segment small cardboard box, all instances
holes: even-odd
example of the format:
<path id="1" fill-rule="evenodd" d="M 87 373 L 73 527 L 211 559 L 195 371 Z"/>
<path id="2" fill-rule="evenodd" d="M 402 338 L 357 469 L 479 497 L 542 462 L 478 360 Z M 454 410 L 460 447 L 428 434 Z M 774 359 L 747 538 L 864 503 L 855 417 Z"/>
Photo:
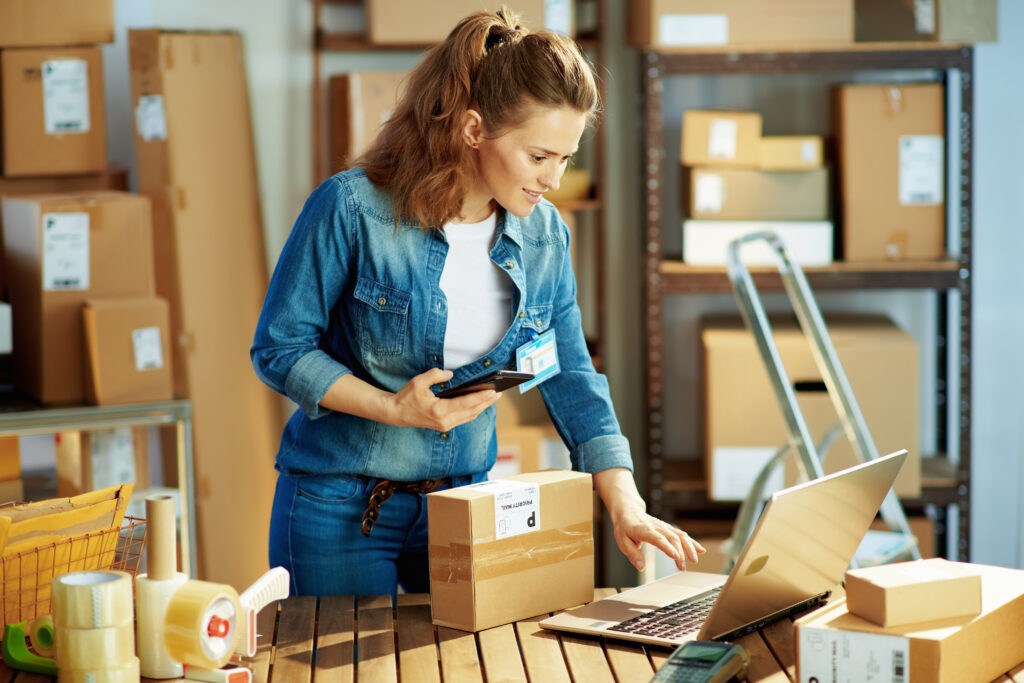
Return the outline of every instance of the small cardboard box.
<path id="1" fill-rule="evenodd" d="M 912 85 L 846 85 L 836 89 L 836 108 L 840 174 L 843 258 L 847 261 L 939 259 L 945 256 L 945 93 L 942 84 L 916 84 Z"/>
<path id="2" fill-rule="evenodd" d="M 99 47 L 61 48 L 0 49 L 0 105 L 2 109 L 2 171 L 4 176 L 54 175 L 101 172 L 106 168 L 106 127 L 102 51 Z"/>
<path id="3" fill-rule="evenodd" d="M 828 221 L 737 221 L 715 220 L 685 220 L 682 225 L 683 239 L 683 260 L 690 265 L 725 265 L 728 245 L 732 240 L 748 234 L 767 230 L 775 233 L 783 243 L 790 258 L 805 267 L 827 265 L 833 262 L 833 224 Z M 740 249 L 741 257 L 746 265 L 777 265 L 778 261 L 775 254 L 767 244 L 761 241 L 744 243 Z"/>
<path id="4" fill-rule="evenodd" d="M 116 298 L 90 299 L 84 302 L 82 311 L 86 348 L 89 360 L 86 387 L 89 401 L 98 405 L 171 400 L 173 396 L 169 327 L 169 309 L 166 300 L 156 297 L 143 298 Z"/>
<path id="5" fill-rule="evenodd" d="M 45 403 L 82 402 L 85 398 L 85 356 L 82 329 L 82 303 L 89 298 L 104 296 L 151 296 L 155 293 L 150 204 L 144 196 L 121 192 L 87 192 L 56 195 L 38 195 L 3 198 L 5 268 L 14 318 L 15 383 L 19 389 Z"/>
<path id="6" fill-rule="evenodd" d="M 935 558 L 847 570 L 845 577 L 846 601 L 849 612 L 881 626 L 897 626 L 960 617 L 972 617 L 981 612 L 981 577 L 973 565 Z"/>
<path id="7" fill-rule="evenodd" d="M 114 42 L 114 0 L 6 0 L 0 3 L 0 47 L 18 47 L 64 45 L 82 45 Z"/>
<path id="8" fill-rule="evenodd" d="M 854 35 L 854 0 L 817 0 L 811 3 L 804 0 L 632 0 L 628 3 L 627 34 L 630 43 L 639 47 L 681 48 L 698 46 L 754 45 L 805 43 L 851 43 Z"/>
<path id="9" fill-rule="evenodd" d="M 113 429 L 82 431 L 65 431 L 54 434 L 56 459 L 57 495 L 62 497 L 78 495 L 92 490 L 130 481 L 141 491 L 150 488 L 147 427 L 123 427 Z"/>
<path id="10" fill-rule="evenodd" d="M 886 41 L 934 41 L 948 43 L 971 43 L 996 41 L 998 37 L 998 0 L 856 0 L 856 14 L 855 33 L 857 42 Z"/>
<path id="11" fill-rule="evenodd" d="M 883 680 L 905 680 L 911 683 L 953 683 L 994 680 L 1024 660 L 1024 640 L 1020 637 L 1024 624 L 1024 571 L 984 565 L 973 565 L 982 577 L 982 606 L 980 615 L 898 627 L 882 627 L 849 613 L 846 601 L 841 600 L 796 621 L 797 681 L 807 681 L 816 676 L 823 681 L 849 680 L 854 681 Z M 877 676 L 879 666 L 891 675 Z M 873 667 L 876 678 L 871 678 L 869 667 Z"/>
<path id="12" fill-rule="evenodd" d="M 688 169 L 684 176 L 687 215 L 692 219 L 774 221 L 823 221 L 829 218 L 829 174 L 824 167 L 804 170 L 771 171 L 741 168 L 716 168 L 698 167 Z"/>
<path id="13" fill-rule="evenodd" d="M 760 152 L 759 167 L 763 170 L 803 170 L 823 166 L 823 137 L 813 135 L 789 135 L 787 136 L 762 136 L 760 144 Z"/>
<path id="14" fill-rule="evenodd" d="M 704 165 L 754 168 L 758 165 L 760 154 L 760 143 L 762 128 L 762 117 L 760 113 L 720 110 L 688 110 L 683 113 L 682 127 L 681 160 L 685 166 L 699 166 Z"/>
<path id="15" fill-rule="evenodd" d="M 397 102 L 407 71 L 366 71 L 339 74 L 331 77 L 329 86 L 331 121 L 331 171 L 335 172 L 349 168 L 370 146 L 382 125 L 390 116 Z"/>
<path id="16" fill-rule="evenodd" d="M 365 4 L 367 15 L 368 34 L 370 43 L 376 45 L 402 45 L 421 46 L 441 42 L 464 17 L 481 10 L 493 10 L 497 7 L 470 0 L 437 0 L 427 3 L 416 0 L 368 0 Z M 514 5 L 514 11 L 520 15 L 523 24 L 531 31 L 550 30 L 569 35 L 574 33 L 574 3 L 570 0 L 521 0 Z"/>
<path id="17" fill-rule="evenodd" d="M 20 440 L 18 436 L 4 436 L 0 438 L 0 481 L 7 481 L 21 478 L 20 447 Z"/>
<path id="18" fill-rule="evenodd" d="M 430 584 L 432 617 L 435 624 L 473 632 L 592 601 L 594 588 L 594 556 L 592 479 L 589 474 L 554 470 L 520 475 L 428 494 Z"/>

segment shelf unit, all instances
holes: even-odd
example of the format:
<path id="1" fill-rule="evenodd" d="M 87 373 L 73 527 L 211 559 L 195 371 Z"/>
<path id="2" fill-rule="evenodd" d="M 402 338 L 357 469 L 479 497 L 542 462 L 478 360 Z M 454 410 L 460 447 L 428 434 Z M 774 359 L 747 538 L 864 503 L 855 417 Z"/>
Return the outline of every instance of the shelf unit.
<path id="1" fill-rule="evenodd" d="M 938 299 L 936 346 L 936 444 L 954 454 L 939 453 L 922 459 L 922 497 L 902 502 L 909 510 L 933 505 L 946 517 L 950 506 L 956 506 L 958 533 L 954 559 L 969 560 L 970 497 L 971 283 L 973 84 L 973 48 L 964 46 L 889 43 L 832 47 L 825 46 L 738 52 L 719 48 L 677 53 L 646 52 L 641 56 L 645 130 L 644 183 L 645 428 L 648 498 L 654 515 L 668 519 L 685 513 L 735 514 L 736 505 L 709 501 L 700 461 L 665 452 L 663 398 L 665 394 L 664 307 L 666 296 L 732 291 L 724 267 L 696 267 L 665 257 L 662 176 L 666 163 L 678 163 L 678 154 L 667 153 L 664 145 L 663 79 L 675 75 L 775 74 L 922 69 L 941 70 L 944 74 L 959 71 L 960 111 L 952 127 L 959 140 L 947 140 L 947 154 L 958 157 L 958 175 L 947 179 L 946 202 L 956 204 L 955 221 L 947 224 L 947 231 L 958 236 L 958 253 L 949 260 L 933 262 L 836 263 L 831 266 L 805 269 L 813 290 L 912 289 L 935 292 Z M 957 347 L 949 348 L 948 301 L 951 292 L 959 294 Z M 765 291 L 781 291 L 781 278 L 767 269 L 754 269 L 757 286 Z M 955 407 L 959 437 L 956 443 L 948 442 L 949 406 Z M 952 358 L 959 376 L 955 396 L 947 387 Z M 938 537 L 945 541 L 945 532 L 940 524 Z"/>

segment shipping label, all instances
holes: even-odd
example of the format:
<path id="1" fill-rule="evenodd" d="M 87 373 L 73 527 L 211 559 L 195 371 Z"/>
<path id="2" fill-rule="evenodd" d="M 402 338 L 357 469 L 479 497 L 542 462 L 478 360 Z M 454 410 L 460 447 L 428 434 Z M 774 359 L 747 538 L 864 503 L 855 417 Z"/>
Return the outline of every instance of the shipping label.
<path id="1" fill-rule="evenodd" d="M 661 46 L 672 46 L 727 45 L 729 37 L 729 20 L 727 14 L 665 14 L 660 17 L 658 28 L 658 41 Z"/>
<path id="2" fill-rule="evenodd" d="M 136 128 L 139 136 L 145 141 L 167 140 L 167 124 L 164 103 L 162 95 L 145 95 L 140 97 L 135 110 Z"/>
<path id="3" fill-rule="evenodd" d="M 137 371 L 142 371 L 163 368 L 163 356 L 160 331 L 159 327 L 152 327 L 140 328 L 132 330 L 132 337 L 135 365 Z"/>
<path id="4" fill-rule="evenodd" d="M 90 251 L 89 247 L 90 223 L 89 213 L 47 213 L 42 216 L 43 233 L 42 238 L 42 287 L 44 291 L 67 290 L 88 290 L 90 286 Z"/>
<path id="5" fill-rule="evenodd" d="M 708 147 L 708 155 L 713 159 L 732 159 L 736 158 L 738 125 L 736 121 L 729 119 L 716 119 L 711 120 L 709 128 Z"/>
<path id="6" fill-rule="evenodd" d="M 544 5 L 544 28 L 548 30 L 566 35 L 571 35 L 572 29 L 572 3 L 568 0 L 545 0 Z"/>
<path id="7" fill-rule="evenodd" d="M 906 683 L 909 679 L 909 639 L 901 636 L 817 628 L 810 626 L 799 626 L 799 646 L 798 683 Z"/>
<path id="8" fill-rule="evenodd" d="M 84 59 L 56 59 L 43 62 L 41 71 L 43 88 L 45 133 L 52 135 L 89 132 L 91 126 L 90 117 L 88 73 L 88 65 Z"/>
<path id="9" fill-rule="evenodd" d="M 904 135 L 899 138 L 899 181 L 898 196 L 901 205 L 940 205 L 944 200 L 944 153 L 943 148 L 944 138 L 940 135 Z"/>
<path id="10" fill-rule="evenodd" d="M 500 539 L 536 531 L 541 529 L 539 484 L 526 482 L 503 480 L 496 480 L 471 485 L 466 488 L 474 488 L 494 496 L 495 539 Z"/>
<path id="11" fill-rule="evenodd" d="M 723 204 L 724 188 L 723 180 L 721 175 L 712 173 L 699 173 L 696 178 L 694 189 L 695 213 L 721 213 Z"/>

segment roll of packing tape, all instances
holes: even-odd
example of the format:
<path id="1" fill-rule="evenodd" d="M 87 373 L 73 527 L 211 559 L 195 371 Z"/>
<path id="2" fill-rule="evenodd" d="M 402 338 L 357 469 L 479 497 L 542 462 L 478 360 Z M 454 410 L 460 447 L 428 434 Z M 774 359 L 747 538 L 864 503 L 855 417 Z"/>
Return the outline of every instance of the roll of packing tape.
<path id="1" fill-rule="evenodd" d="M 160 580 L 150 579 L 148 575 L 140 575 L 136 577 L 137 637 L 137 647 L 141 668 L 141 674 L 146 677 L 160 679 L 181 677 L 183 673 L 182 664 L 172 658 L 164 644 L 164 623 L 167 607 L 174 592 L 188 581 L 188 575 L 178 572 L 168 579 Z"/>
<path id="2" fill-rule="evenodd" d="M 58 670 L 58 683 L 140 683 L 140 664 L 137 657 L 133 657 L 130 662 L 119 668 L 108 668 L 85 671 L 75 670 Z"/>
<path id="3" fill-rule="evenodd" d="M 120 625 L 94 629 L 75 629 L 56 626 L 54 635 L 55 641 L 55 661 L 59 670 L 85 671 L 112 668 L 121 668 L 129 664 L 135 655 L 134 622 L 128 621 Z"/>
<path id="4" fill-rule="evenodd" d="M 164 631 L 164 641 L 168 652 L 174 660 L 190 666 L 212 669 L 223 667 L 230 658 L 238 642 L 241 610 L 237 592 L 231 586 L 199 581 L 189 581 L 183 585 L 172 595 L 165 614 Z"/>
<path id="5" fill-rule="evenodd" d="M 33 649 L 39 656 L 51 658 L 54 656 L 54 628 L 52 615 L 47 614 L 35 618 L 29 625 L 29 637 Z"/>
<path id="6" fill-rule="evenodd" d="M 53 621 L 55 626 L 70 628 L 99 628 L 116 625 L 134 620 L 132 581 L 129 574 L 119 571 L 86 571 L 66 574 L 53 578 L 52 585 Z"/>

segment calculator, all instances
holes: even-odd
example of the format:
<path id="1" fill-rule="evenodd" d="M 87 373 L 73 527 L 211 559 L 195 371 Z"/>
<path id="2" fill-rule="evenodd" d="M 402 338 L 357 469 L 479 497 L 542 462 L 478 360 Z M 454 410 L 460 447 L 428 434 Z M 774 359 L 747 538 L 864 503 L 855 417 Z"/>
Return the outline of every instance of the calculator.
<path id="1" fill-rule="evenodd" d="M 655 675 L 650 683 L 725 683 L 729 681 L 745 681 L 748 665 L 748 657 L 742 647 L 734 644 L 711 641 L 690 641 L 678 647 L 670 656 L 668 660 Z"/>

